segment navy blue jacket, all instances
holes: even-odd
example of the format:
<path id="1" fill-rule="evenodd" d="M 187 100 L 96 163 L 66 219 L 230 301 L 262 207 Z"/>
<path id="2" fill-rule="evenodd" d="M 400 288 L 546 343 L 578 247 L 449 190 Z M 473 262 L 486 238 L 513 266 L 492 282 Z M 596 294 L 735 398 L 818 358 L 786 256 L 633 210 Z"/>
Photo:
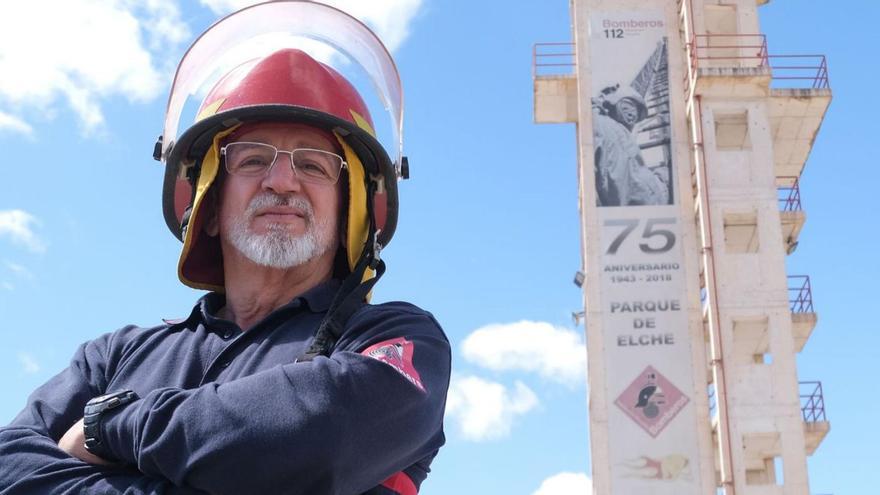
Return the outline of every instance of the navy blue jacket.
<path id="1" fill-rule="evenodd" d="M 238 494 L 414 494 L 427 475 L 430 463 L 444 441 L 442 422 L 450 371 L 450 344 L 431 314 L 407 303 L 365 304 L 351 317 L 331 356 L 304 363 L 293 362 L 305 351 L 339 284 L 331 280 L 278 309 L 245 333 L 231 322 L 214 317 L 225 298 L 213 292 L 200 299 L 188 318 L 151 328 L 128 326 L 80 346 L 70 366 L 31 394 L 26 408 L 6 427 L 0 428 L 0 494 Z M 103 441 L 125 467 L 92 466 L 69 456 L 57 447 L 57 441 L 83 414 L 84 403 L 95 396 L 127 389 L 134 390 L 141 399 L 109 412 L 102 423 Z"/>

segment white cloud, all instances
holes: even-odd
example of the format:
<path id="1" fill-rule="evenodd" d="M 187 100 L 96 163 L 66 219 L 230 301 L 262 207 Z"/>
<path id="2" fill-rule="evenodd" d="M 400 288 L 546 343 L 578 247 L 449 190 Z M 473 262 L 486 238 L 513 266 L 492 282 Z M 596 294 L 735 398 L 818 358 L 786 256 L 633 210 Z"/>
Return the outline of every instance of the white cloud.
<path id="1" fill-rule="evenodd" d="M 405 40 L 409 34 L 411 22 L 421 7 L 422 0 L 323 0 L 328 4 L 346 12 L 368 25 L 379 37 L 390 51 L 394 52 Z M 216 14 L 226 14 L 244 7 L 258 3 L 264 0 L 199 0 L 202 4 L 207 6 Z"/>
<path id="2" fill-rule="evenodd" d="M 22 210 L 0 210 L 0 238 L 5 237 L 10 238 L 13 242 L 21 245 L 33 252 L 44 252 L 46 248 L 45 244 L 32 230 L 31 226 L 39 224 L 39 221 L 32 215 Z"/>
<path id="3" fill-rule="evenodd" d="M 32 354 L 25 352 L 19 352 L 17 357 L 20 365 L 23 372 L 27 374 L 35 374 L 39 372 L 41 368 L 39 364 L 36 360 Z"/>
<path id="4" fill-rule="evenodd" d="M 7 281 L 2 281 L 4 282 L 0 283 L 0 287 L 8 291 L 12 291 L 15 289 L 14 285 Z"/>
<path id="5" fill-rule="evenodd" d="M 5 259 L 4 263 L 8 270 L 14 273 L 20 277 L 27 280 L 33 280 L 34 276 L 25 266 L 6 260 Z"/>
<path id="6" fill-rule="evenodd" d="M 590 479 L 585 473 L 561 472 L 544 480 L 538 489 L 531 495 L 588 495 L 592 494 L 592 484 Z"/>
<path id="7" fill-rule="evenodd" d="M 122 96 L 131 101 L 148 101 L 161 94 L 170 75 L 164 74 L 173 48 L 189 36 L 188 27 L 181 21 L 178 7 L 173 0 L 66 0 L 51 3 L 51 15 L 47 15 L 46 4 L 42 2 L 7 2 L 0 20 L 0 105 L 41 114 L 52 113 L 58 100 L 63 100 L 78 115 L 82 129 L 87 132 L 98 130 L 105 122 L 100 99 L 113 96 Z M 12 124 L 18 123 L 17 129 L 30 128 L 21 116 L 8 115 Z"/>
<path id="8" fill-rule="evenodd" d="M 512 424 L 515 418 L 528 412 L 538 406 L 538 399 L 534 392 L 521 382 L 516 382 L 512 391 L 502 384 L 485 380 L 475 376 L 465 376 L 463 377 L 454 377 L 450 385 L 446 409 L 447 417 L 456 421 L 464 437 L 474 441 L 481 441 L 501 438 L 509 435 Z"/>
<path id="9" fill-rule="evenodd" d="M 515 370 L 539 373 L 542 377 L 569 384 L 578 383 L 586 377 L 586 351 L 581 334 L 549 323 L 523 320 L 518 322 L 505 324 L 492 324 L 479 328 L 466 337 L 461 346 L 464 357 L 471 362 L 495 371 L 508 371 Z"/>
<path id="10" fill-rule="evenodd" d="M 0 111 L 0 131 L 10 131 L 15 132 L 29 136 L 33 134 L 33 128 L 28 123 L 12 115 Z"/>

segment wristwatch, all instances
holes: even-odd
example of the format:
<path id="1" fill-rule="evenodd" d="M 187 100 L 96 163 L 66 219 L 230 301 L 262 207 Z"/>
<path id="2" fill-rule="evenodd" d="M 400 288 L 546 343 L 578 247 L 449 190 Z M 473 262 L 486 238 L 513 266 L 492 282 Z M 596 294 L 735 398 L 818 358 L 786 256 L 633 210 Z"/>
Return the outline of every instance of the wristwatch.
<path id="1" fill-rule="evenodd" d="M 84 426 L 85 448 L 91 453 L 107 461 L 117 461 L 107 448 L 101 437 L 100 426 L 103 414 L 109 411 L 133 402 L 139 398 L 133 391 L 129 390 L 108 394 L 94 398 L 88 401 L 85 407 L 83 420 Z"/>

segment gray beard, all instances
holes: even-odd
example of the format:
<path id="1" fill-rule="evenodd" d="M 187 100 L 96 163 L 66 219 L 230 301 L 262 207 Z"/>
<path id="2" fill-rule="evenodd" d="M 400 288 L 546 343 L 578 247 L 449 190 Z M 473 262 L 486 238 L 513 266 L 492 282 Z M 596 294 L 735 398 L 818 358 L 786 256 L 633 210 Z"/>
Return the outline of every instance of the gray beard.
<path id="1" fill-rule="evenodd" d="M 315 220 L 314 212 L 310 202 L 303 198 L 294 196 L 285 196 L 264 192 L 253 198 L 243 215 L 234 218 L 230 230 L 230 242 L 247 258 L 258 265 L 281 269 L 287 269 L 301 265 L 327 252 L 335 242 L 333 236 L 334 230 L 329 227 L 329 219 Z M 255 234 L 249 230 L 249 225 L 259 209 L 267 207 L 281 205 L 296 207 L 305 212 L 306 229 L 303 234 L 297 235 L 290 232 L 285 224 L 269 224 L 266 233 L 261 235 Z"/>

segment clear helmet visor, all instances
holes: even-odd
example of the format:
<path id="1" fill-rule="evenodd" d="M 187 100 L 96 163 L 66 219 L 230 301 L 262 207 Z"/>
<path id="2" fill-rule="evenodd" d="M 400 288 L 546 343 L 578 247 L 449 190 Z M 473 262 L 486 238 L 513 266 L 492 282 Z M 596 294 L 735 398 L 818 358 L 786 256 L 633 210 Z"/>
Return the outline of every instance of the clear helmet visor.
<path id="1" fill-rule="evenodd" d="M 355 87 L 372 115 L 376 135 L 399 172 L 403 150 L 402 132 L 403 97 L 399 74 L 390 53 L 376 35 L 363 23 L 342 11 L 330 6 L 305 0 L 281 0 L 247 7 L 219 20 L 200 36 L 187 51 L 178 66 L 169 97 L 163 131 L 162 156 L 164 161 L 169 150 L 187 128 L 194 123 L 206 96 L 222 78 L 235 69 L 245 67 L 281 49 L 297 48 L 337 71 Z"/>

